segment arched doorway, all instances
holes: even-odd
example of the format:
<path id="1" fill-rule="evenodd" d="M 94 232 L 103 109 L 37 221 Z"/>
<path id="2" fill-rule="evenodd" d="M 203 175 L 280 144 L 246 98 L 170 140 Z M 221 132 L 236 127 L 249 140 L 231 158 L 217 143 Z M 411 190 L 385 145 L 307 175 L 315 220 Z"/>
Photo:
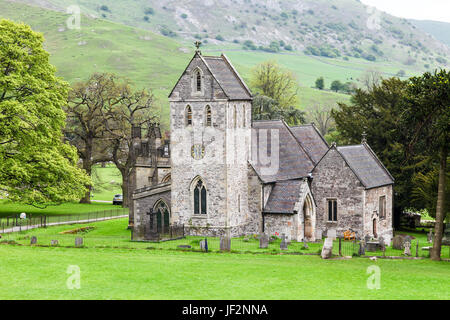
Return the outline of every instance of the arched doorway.
<path id="1" fill-rule="evenodd" d="M 156 229 L 157 233 L 167 233 L 169 232 L 170 222 L 170 210 L 165 201 L 161 199 L 156 202 L 156 203 L 153 209 L 153 212 L 155 216 L 156 220 Z"/>
<path id="2" fill-rule="evenodd" d="M 309 239 L 313 238 L 312 214 L 313 210 L 312 209 L 312 203 L 310 198 L 309 195 L 307 195 L 304 202 L 303 208 L 304 228 L 304 237 L 305 239 Z"/>

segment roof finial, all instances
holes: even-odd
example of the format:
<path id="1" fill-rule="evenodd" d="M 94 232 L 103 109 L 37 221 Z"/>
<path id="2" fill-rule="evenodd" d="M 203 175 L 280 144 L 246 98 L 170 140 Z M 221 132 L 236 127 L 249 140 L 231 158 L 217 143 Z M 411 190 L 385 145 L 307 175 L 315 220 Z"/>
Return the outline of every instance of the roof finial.
<path id="1" fill-rule="evenodd" d="M 197 41 L 194 42 L 194 44 L 196 48 L 196 52 L 200 54 L 201 54 L 201 53 L 200 49 L 199 49 L 202 43 L 203 42 L 201 42 L 197 40 Z"/>
<path id="2" fill-rule="evenodd" d="M 367 138 L 366 140 L 367 135 L 365 129 L 362 134 L 362 139 L 361 143 L 363 144 L 367 143 Z"/>

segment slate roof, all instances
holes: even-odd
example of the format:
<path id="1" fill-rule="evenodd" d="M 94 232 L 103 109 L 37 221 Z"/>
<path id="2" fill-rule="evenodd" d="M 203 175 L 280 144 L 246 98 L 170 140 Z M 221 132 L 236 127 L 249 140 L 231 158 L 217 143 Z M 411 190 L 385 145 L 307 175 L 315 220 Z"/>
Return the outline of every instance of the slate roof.
<path id="1" fill-rule="evenodd" d="M 286 181 L 276 182 L 270 194 L 266 205 L 264 209 L 264 213 L 293 213 L 296 201 L 299 201 L 302 190 L 302 180 L 290 180 Z"/>
<path id="2" fill-rule="evenodd" d="M 305 125 L 293 127 L 290 128 L 292 132 L 295 137 L 302 145 L 306 151 L 315 163 L 319 162 L 321 158 L 322 158 L 329 149 L 329 145 L 314 125 L 310 124 L 311 125 Z"/>
<path id="3" fill-rule="evenodd" d="M 338 152 L 342 155 L 344 159 L 359 179 L 364 186 L 368 189 L 382 186 L 392 184 L 394 183 L 394 179 L 372 150 L 367 144 L 363 143 L 364 144 L 358 145 L 337 147 Z"/>
<path id="4" fill-rule="evenodd" d="M 265 174 L 263 168 L 271 166 L 260 162 L 259 155 L 259 148 L 263 147 L 259 143 L 259 138 L 260 130 L 255 130 L 256 141 L 253 141 L 252 146 L 252 155 L 258 155 L 258 159 L 252 159 L 251 163 L 257 173 L 264 183 L 302 178 L 307 176 L 314 166 L 313 162 L 305 150 L 296 139 L 286 124 L 281 120 L 265 120 L 261 121 L 254 121 L 252 127 L 255 129 L 267 129 L 267 150 L 272 151 L 270 129 L 274 129 L 277 130 L 279 137 L 279 155 L 277 158 L 280 162 L 276 166 L 277 172 L 269 175 Z"/>
<path id="5" fill-rule="evenodd" d="M 225 55 L 222 54 L 221 56 L 201 56 L 214 77 L 225 92 L 229 99 L 234 100 L 247 100 L 252 99 L 252 95 L 250 91 L 244 82 Z"/>

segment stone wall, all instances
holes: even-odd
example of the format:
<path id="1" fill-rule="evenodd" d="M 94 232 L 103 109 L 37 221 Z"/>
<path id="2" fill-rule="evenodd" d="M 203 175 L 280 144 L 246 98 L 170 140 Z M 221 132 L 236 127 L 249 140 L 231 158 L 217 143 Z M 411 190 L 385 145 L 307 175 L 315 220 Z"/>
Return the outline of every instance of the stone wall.
<path id="1" fill-rule="evenodd" d="M 166 204 L 168 208 L 171 208 L 171 187 L 170 183 L 166 183 L 158 186 L 151 190 L 137 194 L 134 194 L 133 199 L 133 203 L 134 223 L 132 231 L 132 240 L 145 240 L 145 228 L 149 226 L 149 216 L 146 214 L 149 213 L 150 209 L 155 207 L 155 205 L 159 200 L 163 200 Z M 170 224 L 174 222 L 172 213 L 170 216 Z"/>
<path id="2" fill-rule="evenodd" d="M 378 237 L 385 235 L 389 235 L 392 239 L 393 235 L 393 229 L 392 227 L 393 223 L 392 219 L 393 213 L 393 188 L 392 184 L 387 186 L 384 186 L 367 190 L 365 192 L 365 204 L 364 227 L 364 235 L 368 235 L 373 237 L 373 221 L 375 218 L 376 224 L 376 229 Z M 379 198 L 382 196 L 386 196 L 386 213 L 385 218 L 380 218 Z"/>
<path id="3" fill-rule="evenodd" d="M 294 223 L 296 226 L 296 220 L 298 220 L 298 214 L 272 214 L 264 213 L 264 232 L 270 236 L 275 234 L 277 232 L 280 237 L 284 233 L 288 240 L 296 240 L 296 237 Z"/>
<path id="4" fill-rule="evenodd" d="M 317 205 L 316 214 L 316 229 L 320 229 L 324 232 L 329 229 L 336 229 L 338 235 L 342 235 L 342 233 L 350 228 L 357 232 L 357 236 L 361 237 L 364 233 L 363 217 L 364 211 L 364 187 L 336 149 L 332 148 L 328 152 L 315 168 L 312 173 L 313 177 L 311 188 Z M 328 222 L 328 212 L 327 199 L 337 199 L 337 222 Z"/>

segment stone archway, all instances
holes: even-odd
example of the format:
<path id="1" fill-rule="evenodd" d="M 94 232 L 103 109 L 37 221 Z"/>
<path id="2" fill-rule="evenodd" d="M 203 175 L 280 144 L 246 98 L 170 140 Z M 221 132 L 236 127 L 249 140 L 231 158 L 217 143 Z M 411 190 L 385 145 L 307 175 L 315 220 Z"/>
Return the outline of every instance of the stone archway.
<path id="1" fill-rule="evenodd" d="M 312 202 L 310 197 L 311 196 L 307 195 L 304 202 L 303 207 L 303 211 L 304 231 L 304 238 L 306 239 L 310 239 L 314 238 L 313 214 Z"/>

